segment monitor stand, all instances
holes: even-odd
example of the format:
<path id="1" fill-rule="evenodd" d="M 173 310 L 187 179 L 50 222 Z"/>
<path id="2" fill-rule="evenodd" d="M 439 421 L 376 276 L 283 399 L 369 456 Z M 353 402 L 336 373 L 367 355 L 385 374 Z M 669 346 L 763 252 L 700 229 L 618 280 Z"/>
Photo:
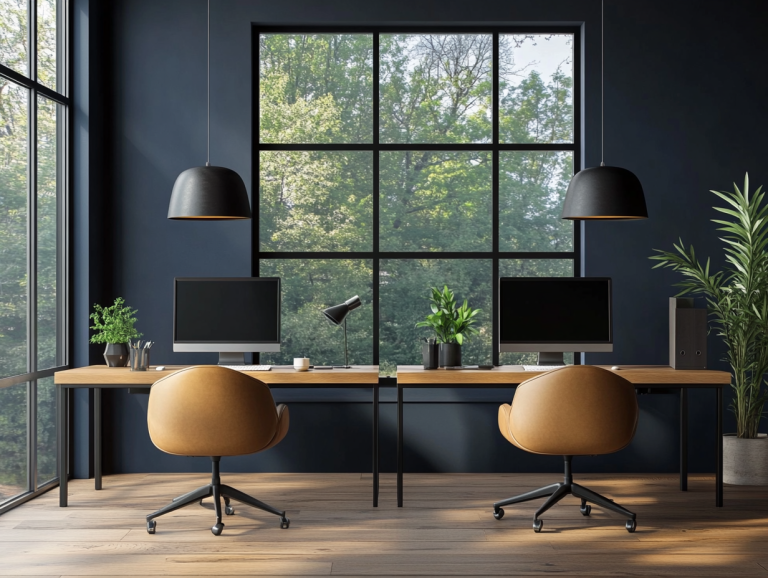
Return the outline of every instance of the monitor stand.
<path id="1" fill-rule="evenodd" d="M 241 352 L 219 352 L 219 356 L 218 365 L 232 366 L 235 365 L 245 365 L 245 353 Z"/>
<path id="2" fill-rule="evenodd" d="M 563 352 L 538 352 L 538 365 L 545 366 L 550 365 L 554 366 L 559 365 L 565 365 L 563 354 Z"/>

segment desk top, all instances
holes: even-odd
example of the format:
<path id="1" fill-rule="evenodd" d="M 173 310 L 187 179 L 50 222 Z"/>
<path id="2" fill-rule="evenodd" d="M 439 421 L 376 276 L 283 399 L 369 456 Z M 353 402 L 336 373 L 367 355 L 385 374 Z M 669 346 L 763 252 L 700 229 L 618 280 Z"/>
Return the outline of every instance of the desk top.
<path id="1" fill-rule="evenodd" d="M 520 365 L 512 365 L 497 367 L 491 370 L 425 370 L 421 365 L 397 365 L 397 385 L 423 386 L 427 387 L 438 386 L 506 385 L 516 385 L 544 372 L 526 371 Z M 655 366 L 625 365 L 615 372 L 633 384 L 646 386 L 701 387 L 722 387 L 731 383 L 731 376 L 728 372 L 713 370 L 676 370 L 668 366 Z M 611 366 L 598 366 L 610 370 Z"/>
<path id="2" fill-rule="evenodd" d="M 355 366 L 349 369 L 315 370 L 300 372 L 293 369 L 273 368 L 268 371 L 254 371 L 245 373 L 267 384 L 282 385 L 299 385 L 355 386 L 378 385 L 379 366 Z M 163 377 L 189 366 L 168 366 L 162 371 L 155 370 L 153 365 L 148 371 L 133 372 L 127 367 L 110 367 L 103 365 L 91 366 L 59 371 L 54 374 L 54 383 L 63 385 L 110 386 L 135 386 L 150 385 Z"/>

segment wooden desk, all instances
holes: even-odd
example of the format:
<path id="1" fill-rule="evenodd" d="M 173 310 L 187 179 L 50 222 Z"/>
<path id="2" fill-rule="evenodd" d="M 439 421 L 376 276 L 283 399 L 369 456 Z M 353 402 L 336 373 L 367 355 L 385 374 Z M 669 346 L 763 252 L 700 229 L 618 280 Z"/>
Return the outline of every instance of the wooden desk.
<path id="1" fill-rule="evenodd" d="M 67 435 L 69 427 L 66 389 L 92 388 L 94 392 L 94 473 L 96 490 L 102 489 L 102 443 L 101 390 L 127 388 L 148 390 L 154 382 L 187 366 L 166 366 L 166 370 L 158 371 L 151 367 L 149 371 L 133 372 L 126 367 L 115 368 L 99 365 L 61 371 L 54 374 L 57 393 L 59 450 L 58 461 L 60 485 L 60 507 L 67 507 L 68 483 L 66 472 L 68 461 L 68 445 Z M 379 366 L 356 366 L 350 369 L 316 370 L 301 372 L 292 369 L 274 368 L 268 371 L 244 372 L 275 388 L 304 388 L 308 387 L 343 388 L 371 387 L 373 395 L 372 403 L 373 411 L 373 506 L 378 507 L 379 479 L 379 459 L 378 436 L 379 412 Z"/>
<path id="2" fill-rule="evenodd" d="M 682 491 L 687 491 L 688 415 L 688 389 L 712 388 L 716 390 L 717 431 L 716 454 L 716 507 L 722 507 L 723 501 L 722 458 L 722 389 L 730 383 L 731 377 L 728 372 L 709 370 L 675 370 L 668 366 L 624 366 L 617 373 L 641 390 L 680 389 L 680 487 Z M 422 366 L 397 366 L 397 418 L 398 422 L 397 441 L 397 494 L 398 508 L 403 506 L 403 391 L 407 388 L 504 388 L 515 387 L 524 381 L 543 373 L 532 371 L 524 371 L 522 366 L 500 366 L 490 370 L 424 370 Z M 607 369 L 611 366 L 600 366 Z"/>

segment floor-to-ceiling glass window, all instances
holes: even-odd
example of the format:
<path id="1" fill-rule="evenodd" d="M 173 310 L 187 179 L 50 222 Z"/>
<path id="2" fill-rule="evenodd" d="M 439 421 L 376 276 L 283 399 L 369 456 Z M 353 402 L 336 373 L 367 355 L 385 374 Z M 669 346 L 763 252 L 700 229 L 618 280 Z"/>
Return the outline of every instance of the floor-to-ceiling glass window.
<path id="1" fill-rule="evenodd" d="M 66 316 L 66 296 L 67 124 L 69 100 L 67 93 L 66 55 L 67 7 L 65 0 L 0 0 L 0 512 L 56 483 L 56 398 L 52 375 L 66 364 L 65 332 Z"/>
<path id="2" fill-rule="evenodd" d="M 559 218 L 569 179 L 580 164 L 578 104 L 578 29 L 470 27 L 438 28 L 318 28 L 254 27 L 254 139 L 255 195 L 254 274 L 283 278 L 282 354 L 262 354 L 261 361 L 283 365 L 302 353 L 318 364 L 341 364 L 344 358 L 342 330 L 327 323 L 320 310 L 359 294 L 364 305 L 347 317 L 350 364 L 380 364 L 382 375 L 394 375 L 395 365 L 420 363 L 420 340 L 430 334 L 415 324 L 429 314 L 430 287 L 450 287 L 458 300 L 482 311 L 476 317 L 479 334 L 462 347 L 465 363 L 535 362 L 534 354 L 497 353 L 496 279 L 501 276 L 571 276 L 579 273 L 579 224 Z"/>

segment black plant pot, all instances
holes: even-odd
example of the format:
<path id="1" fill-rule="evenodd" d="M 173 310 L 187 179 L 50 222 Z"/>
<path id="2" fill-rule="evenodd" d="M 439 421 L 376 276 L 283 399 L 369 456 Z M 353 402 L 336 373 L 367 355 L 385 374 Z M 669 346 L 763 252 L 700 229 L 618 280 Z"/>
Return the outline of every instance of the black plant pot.
<path id="1" fill-rule="evenodd" d="M 439 345 L 433 342 L 422 343 L 423 369 L 438 369 Z"/>
<path id="2" fill-rule="evenodd" d="M 440 343 L 439 364 L 442 367 L 461 366 L 461 346 L 457 343 Z"/>
<path id="3" fill-rule="evenodd" d="M 103 355 L 106 362 L 109 367 L 123 367 L 127 365 L 129 357 L 129 353 L 127 344 L 123 343 L 116 344 L 108 343 L 106 347 Z"/>

